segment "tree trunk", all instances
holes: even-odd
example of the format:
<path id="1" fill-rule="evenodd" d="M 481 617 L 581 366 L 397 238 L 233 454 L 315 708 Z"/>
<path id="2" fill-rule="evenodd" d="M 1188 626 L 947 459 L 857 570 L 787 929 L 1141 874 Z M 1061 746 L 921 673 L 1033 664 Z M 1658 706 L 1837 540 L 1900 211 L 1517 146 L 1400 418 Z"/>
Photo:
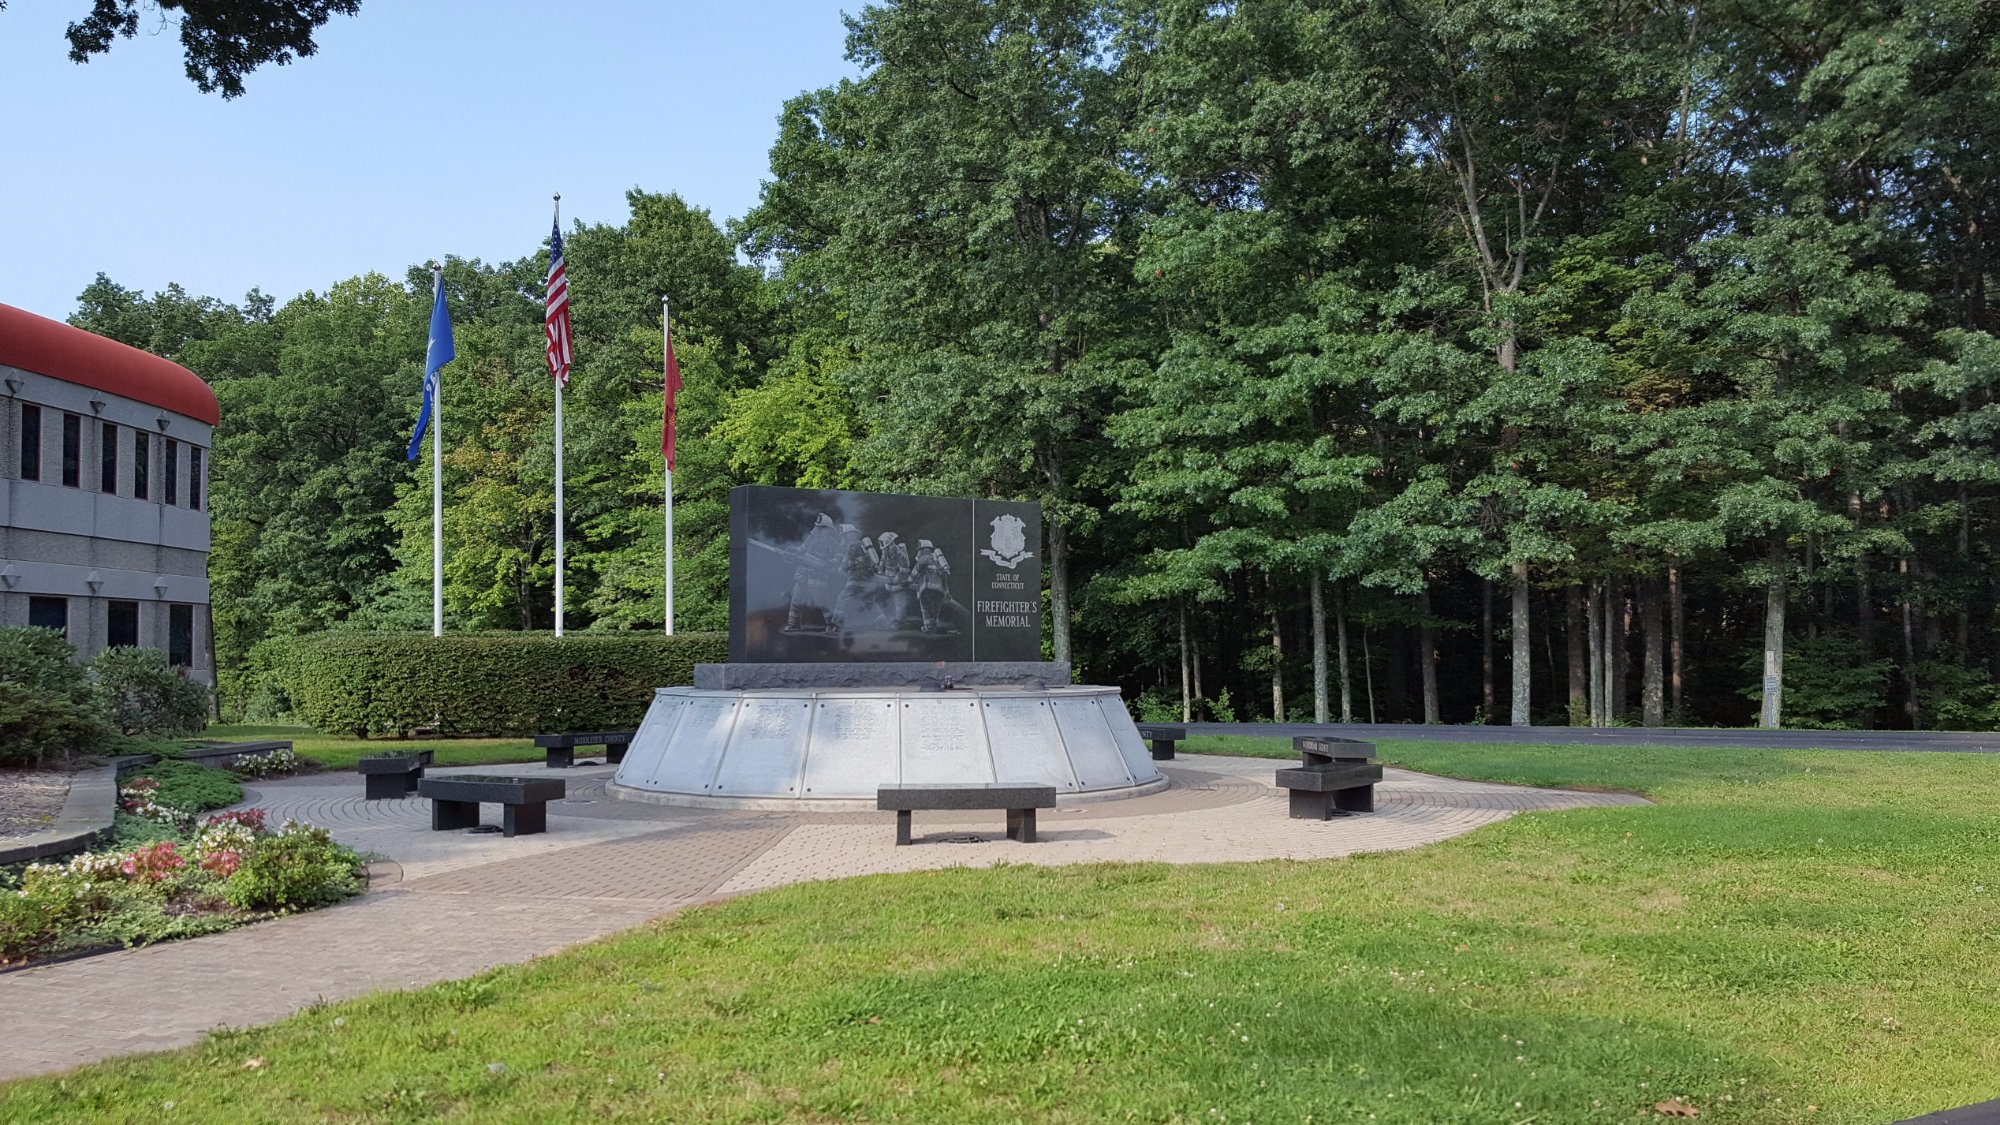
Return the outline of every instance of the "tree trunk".
<path id="1" fill-rule="evenodd" d="M 1368 707 L 1369 723 L 1373 726 L 1377 721 L 1377 714 L 1375 692 L 1372 679 L 1372 662 L 1368 642 L 1368 631 L 1365 623 L 1362 629 L 1362 646 L 1364 675 Z"/>
<path id="2" fill-rule="evenodd" d="M 1599 727 L 1604 725 L 1605 701 L 1608 695 L 1603 675 L 1605 659 L 1602 651 L 1605 633 L 1601 625 L 1603 606 L 1603 582 L 1592 583 L 1585 599 L 1588 661 L 1588 726 Z"/>
<path id="3" fill-rule="evenodd" d="M 1495 690 L 1493 630 L 1493 583 L 1489 580 L 1481 579 L 1481 647 L 1482 669 L 1480 722 L 1490 724 L 1497 720 Z"/>
<path id="4" fill-rule="evenodd" d="M 1049 538 L 1049 586 L 1050 592 L 1052 657 L 1055 662 L 1066 663 L 1071 660 L 1071 648 L 1069 631 L 1069 590 L 1068 575 L 1069 549 L 1065 527 L 1060 520 L 1050 520 L 1048 524 Z"/>
<path id="5" fill-rule="evenodd" d="M 1272 660 L 1271 686 L 1273 706 L 1273 721 L 1283 723 L 1286 719 L 1283 685 L 1283 651 L 1280 614 L 1274 602 L 1270 613 Z M 1271 581 L 1267 574 L 1266 579 L 1267 592 L 1271 591 Z"/>
<path id="6" fill-rule="evenodd" d="M 1181 679 L 1181 717 L 1183 723 L 1192 722 L 1192 704 L 1190 654 L 1188 637 L 1186 608 L 1184 603 L 1178 606 L 1180 671 Z"/>
<path id="7" fill-rule="evenodd" d="M 1915 667 L 1917 656 L 1915 641 L 1915 616 L 1911 586 L 1913 580 L 1909 558 L 1905 556 L 1898 561 L 1903 583 L 1901 614 L 1903 649 L 1903 676 L 1905 696 L 1903 707 L 1905 717 L 1913 730 L 1921 728 L 1921 719 L 1917 693 L 1918 687 Z"/>
<path id="8" fill-rule="evenodd" d="M 1642 724 L 1648 727 L 1658 727 L 1664 724 L 1665 699 L 1664 682 L 1664 644 L 1661 581 L 1658 577 L 1647 577 L 1641 587 L 1643 632 L 1644 636 L 1644 663 L 1642 693 Z"/>
<path id="9" fill-rule="evenodd" d="M 1626 714 L 1630 697 L 1632 616 L 1629 586 L 1621 581 L 1618 585 L 1611 625 L 1613 632 L 1611 643 L 1614 661 L 1611 676 L 1613 695 L 1611 719 L 1615 722 Z"/>
<path id="10" fill-rule="evenodd" d="M 1431 596 L 1427 584 L 1419 594 L 1419 610 L 1421 618 L 1419 629 L 1419 654 L 1422 691 L 1423 723 L 1428 724 L 1440 723 L 1437 675 L 1437 648 L 1436 633 L 1432 617 Z"/>
<path id="11" fill-rule="evenodd" d="M 1565 588 L 1566 620 L 1565 637 L 1567 650 L 1569 722 L 1573 725 L 1588 724 L 1593 710 L 1589 694 L 1589 674 L 1585 659 L 1588 648 L 1587 627 L 1585 621 L 1585 593 L 1580 583 Z"/>
<path id="12" fill-rule="evenodd" d="M 1197 704 L 1205 700 L 1201 670 L 1201 647 L 1198 641 L 1191 645 L 1190 660 L 1193 683 L 1193 697 Z"/>
<path id="13" fill-rule="evenodd" d="M 1684 611 L 1679 566 L 1670 563 L 1667 573 L 1670 619 L 1670 707 L 1675 714 L 1680 714 L 1683 706 L 1683 645 Z"/>
<path id="14" fill-rule="evenodd" d="M 1759 726 L 1768 729 L 1778 729 L 1782 724 L 1782 698 L 1786 600 L 1786 555 L 1783 535 L 1779 534 L 1773 538 L 1768 557 L 1772 572 L 1768 585 L 1764 637 L 1764 671 Z"/>
<path id="15" fill-rule="evenodd" d="M 1312 622 L 1314 713 L 1316 723 L 1326 724 L 1329 720 L 1328 656 L 1322 574 L 1315 567 L 1310 576 L 1310 603 Z"/>
<path id="16" fill-rule="evenodd" d="M 1510 721 L 1512 726 L 1529 726 L 1531 721 L 1532 658 L 1530 624 L 1530 588 L 1528 565 L 1524 560 L 1514 565 L 1512 607 L 1512 660 L 1511 677 L 1512 699 Z"/>
<path id="17" fill-rule="evenodd" d="M 1349 723 L 1353 721 L 1348 635 L 1346 624 L 1343 583 L 1336 579 L 1335 590 L 1336 608 L 1337 657 L 1340 697 L 1341 723 Z"/>

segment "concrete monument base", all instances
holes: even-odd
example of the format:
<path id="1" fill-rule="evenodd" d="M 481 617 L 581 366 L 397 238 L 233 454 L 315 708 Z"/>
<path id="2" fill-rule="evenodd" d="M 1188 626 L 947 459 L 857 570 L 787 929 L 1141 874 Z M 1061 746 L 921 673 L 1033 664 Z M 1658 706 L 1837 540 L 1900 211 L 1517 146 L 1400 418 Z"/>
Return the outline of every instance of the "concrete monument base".
<path id="1" fill-rule="evenodd" d="M 728 689 L 660 688 L 608 790 L 619 798 L 671 805 L 777 809 L 874 810 L 879 786 L 890 784 L 1033 784 L 1054 786 L 1059 806 L 1145 795 L 1167 787 L 1114 687 L 1019 685 L 930 690 L 908 687 Z"/>

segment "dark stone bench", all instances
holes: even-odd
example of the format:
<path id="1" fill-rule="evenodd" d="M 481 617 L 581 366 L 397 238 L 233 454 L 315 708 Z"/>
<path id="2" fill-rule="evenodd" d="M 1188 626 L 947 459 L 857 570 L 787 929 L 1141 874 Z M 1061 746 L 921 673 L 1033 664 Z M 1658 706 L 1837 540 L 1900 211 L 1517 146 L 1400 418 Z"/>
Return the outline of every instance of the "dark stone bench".
<path id="1" fill-rule="evenodd" d="M 937 785 L 913 784 L 885 785 L 878 788 L 878 810 L 897 812 L 897 845 L 911 844 L 911 817 L 914 810 L 1005 809 L 1007 814 L 1007 837 L 1025 843 L 1036 842 L 1036 809 L 1056 807 L 1056 795 L 1054 786 L 997 783 Z"/>
<path id="2" fill-rule="evenodd" d="M 573 766 L 575 749 L 580 746 L 604 746 L 609 764 L 620 764 L 636 731 L 613 731 L 609 732 L 578 732 L 535 735 L 534 745 L 547 751 L 547 768 L 568 768 Z"/>
<path id="3" fill-rule="evenodd" d="M 364 757 L 358 760 L 357 772 L 364 777 L 364 800 L 399 799 L 416 792 L 425 769 L 431 762 L 432 750 L 402 754 L 387 754 Z"/>
<path id="4" fill-rule="evenodd" d="M 1153 760 L 1174 760 L 1176 743 L 1187 738 L 1186 726 L 1174 724 L 1143 724 L 1136 724 L 1141 737 L 1148 740 L 1151 754 Z"/>
<path id="5" fill-rule="evenodd" d="M 1303 765 L 1277 771 L 1275 784 L 1290 791 L 1289 808 L 1291 818 L 1323 820 L 1347 813 L 1374 811 L 1373 787 L 1383 779 L 1382 767 L 1375 760 L 1374 744 L 1356 739 L 1302 736 L 1294 739 L 1294 748 L 1301 753 Z"/>
<path id="6" fill-rule="evenodd" d="M 473 828 L 480 826 L 480 804 L 495 803 L 503 806 L 503 832 L 506 837 L 546 832 L 546 805 L 548 801 L 564 799 L 567 785 L 562 779 L 473 776 L 426 778 L 418 783 L 418 796 L 432 799 L 433 831 Z"/>

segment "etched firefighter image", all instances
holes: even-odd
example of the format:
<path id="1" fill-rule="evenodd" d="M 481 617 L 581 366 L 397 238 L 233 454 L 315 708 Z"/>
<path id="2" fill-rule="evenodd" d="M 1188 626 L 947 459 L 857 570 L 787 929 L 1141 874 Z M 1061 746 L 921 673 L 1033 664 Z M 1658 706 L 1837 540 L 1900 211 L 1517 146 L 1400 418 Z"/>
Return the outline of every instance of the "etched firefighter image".
<path id="1" fill-rule="evenodd" d="M 822 512 L 816 516 L 815 524 L 796 553 L 797 564 L 791 589 L 785 633 L 834 632 L 838 627 L 833 598 L 842 557 L 840 536 L 831 517 Z"/>
<path id="2" fill-rule="evenodd" d="M 950 567 L 943 553 L 928 540 L 919 540 L 917 556 L 912 569 L 912 580 L 921 614 L 921 631 L 930 634 L 950 634 L 958 631 L 943 622 L 941 612 L 949 597 L 947 583 L 950 573 Z"/>
<path id="3" fill-rule="evenodd" d="M 957 635 L 968 610 L 950 595 L 951 565 L 944 552 L 930 539 L 918 539 L 914 555 L 897 531 L 885 530 L 871 536 L 854 523 L 837 522 L 833 515 L 820 511 L 804 537 L 793 546 L 754 539 L 755 546 L 784 557 L 793 564 L 784 632 L 791 635 L 848 636 L 873 633 L 916 632 L 936 636 Z"/>

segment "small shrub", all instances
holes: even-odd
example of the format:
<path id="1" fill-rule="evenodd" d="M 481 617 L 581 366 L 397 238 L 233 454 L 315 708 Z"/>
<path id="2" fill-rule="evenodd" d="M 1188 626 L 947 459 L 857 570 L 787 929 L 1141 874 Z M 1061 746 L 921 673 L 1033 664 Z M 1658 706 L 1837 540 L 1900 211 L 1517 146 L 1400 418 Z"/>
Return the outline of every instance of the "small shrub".
<path id="1" fill-rule="evenodd" d="M 138 788 L 141 780 L 157 783 L 149 791 L 153 803 L 192 814 L 233 805 L 243 799 L 242 788 L 230 774 L 185 761 L 163 761 L 144 768 L 123 783 L 127 789 Z"/>
<path id="2" fill-rule="evenodd" d="M 165 654 L 156 649 L 122 646 L 101 650 L 91 662 L 96 697 L 108 720 L 122 734 L 192 735 L 202 730 L 208 720 L 208 693 L 206 687 L 187 679 L 169 665 Z"/>
<path id="3" fill-rule="evenodd" d="M 1822 729 L 1855 729 L 1870 726 L 1874 713 L 1886 706 L 1890 660 L 1870 659 L 1855 633 L 1845 630 L 1829 630 L 1811 638 L 1787 638 L 1784 656 L 1784 681 L 1782 687 L 1783 722 L 1787 726 Z M 1753 701 L 1762 699 L 1763 650 L 1753 648 L 1743 663 L 1753 682 L 1740 693 Z"/>
<path id="4" fill-rule="evenodd" d="M 33 765 L 58 755 L 96 751 L 110 732 L 93 704 L 88 676 L 74 660 L 74 650 L 55 629 L 0 628 L 0 765 Z"/>
<path id="5" fill-rule="evenodd" d="M 1178 693 L 1170 696 L 1164 689 L 1152 688 L 1140 694 L 1132 703 L 1139 723 L 1172 723 L 1180 721 L 1182 713 Z"/>
<path id="6" fill-rule="evenodd" d="M 178 853 L 178 844 L 174 841 L 162 841 L 138 849 L 123 858 L 119 868 L 129 881 L 143 884 L 166 882 L 184 867 L 187 861 Z"/>
<path id="7" fill-rule="evenodd" d="M 265 753 L 249 755 L 238 758 L 230 768 L 233 772 L 246 777 L 261 778 L 290 774 L 300 769 L 304 761 L 290 748 L 280 748 Z"/>
<path id="8" fill-rule="evenodd" d="M 223 893 L 231 904 L 246 910 L 294 910 L 333 903 L 360 891 L 360 859 L 355 853 L 334 843 L 325 828 L 289 821 L 275 834 L 259 839 L 241 858 L 240 865 L 224 884 Z"/>

